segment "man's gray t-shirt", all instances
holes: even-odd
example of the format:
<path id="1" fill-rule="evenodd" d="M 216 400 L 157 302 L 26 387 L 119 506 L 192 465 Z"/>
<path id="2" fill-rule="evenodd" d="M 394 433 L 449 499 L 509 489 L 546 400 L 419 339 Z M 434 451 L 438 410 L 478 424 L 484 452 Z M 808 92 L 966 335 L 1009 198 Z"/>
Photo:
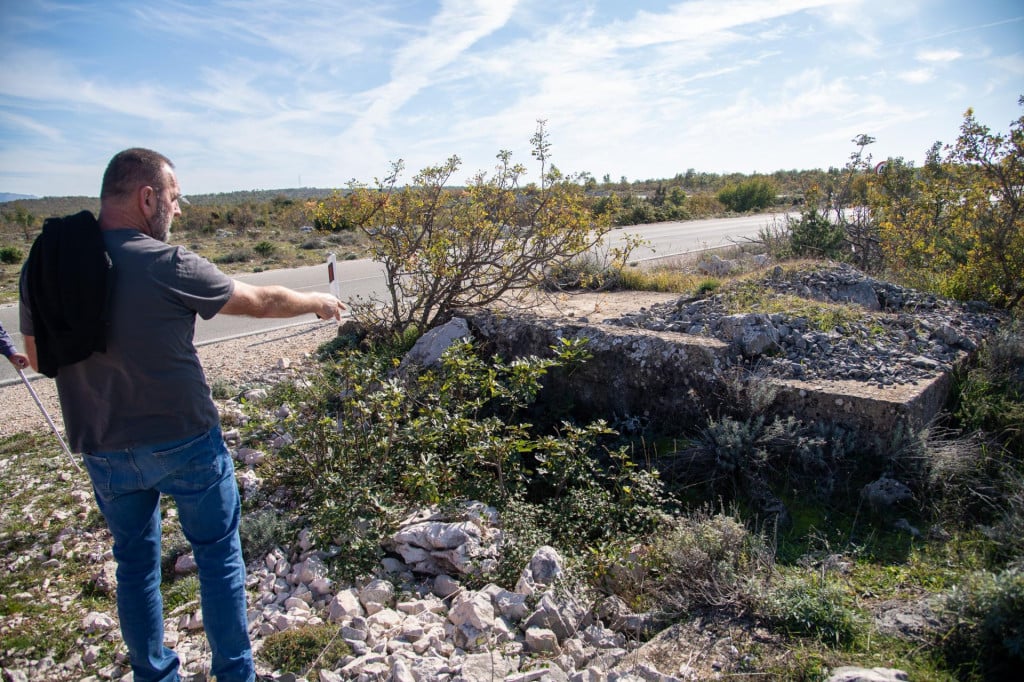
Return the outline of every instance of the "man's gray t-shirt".
<path id="1" fill-rule="evenodd" d="M 208 320 L 221 309 L 233 293 L 234 282 L 210 262 L 179 246 L 168 245 L 133 229 L 104 230 L 103 237 L 112 261 L 113 290 L 106 353 L 94 353 L 81 362 L 59 368 L 56 381 L 69 442 L 76 453 L 118 450 L 145 444 L 155 444 L 201 434 L 220 423 L 193 341 L 196 314 Z M 22 293 L 21 333 L 34 336 L 30 310 Z"/>

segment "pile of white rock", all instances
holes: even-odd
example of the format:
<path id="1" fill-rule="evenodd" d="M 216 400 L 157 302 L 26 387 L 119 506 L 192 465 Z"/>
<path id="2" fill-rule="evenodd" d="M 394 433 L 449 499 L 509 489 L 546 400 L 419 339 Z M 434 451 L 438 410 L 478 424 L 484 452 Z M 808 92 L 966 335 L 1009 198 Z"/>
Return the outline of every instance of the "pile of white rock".
<path id="1" fill-rule="evenodd" d="M 496 552 L 500 537 L 494 509 L 472 504 L 459 520 L 443 520 L 436 511 L 409 518 L 392 537 L 388 547 L 403 560 L 392 557 L 383 561 L 381 575 L 351 586 L 336 586 L 329 577 L 325 560 L 329 555 L 311 545 L 307 534 L 302 535 L 297 559 L 291 563 L 282 550 L 274 550 L 249 575 L 249 586 L 258 596 L 249 613 L 256 648 L 264 637 L 293 628 L 330 623 L 338 625 L 338 635 L 353 651 L 339 665 L 317 668 L 320 681 L 355 680 L 391 680 L 395 682 L 501 680 L 524 682 L 531 680 L 676 680 L 647 666 L 643 675 L 613 670 L 640 641 L 626 630 L 639 621 L 620 607 L 604 615 L 612 620 L 606 624 L 576 596 L 558 587 L 563 561 L 554 548 L 540 547 L 523 570 L 514 592 L 490 583 L 478 591 L 463 588 L 458 577 L 473 574 Z M 279 672 L 279 679 L 293 679 Z"/>

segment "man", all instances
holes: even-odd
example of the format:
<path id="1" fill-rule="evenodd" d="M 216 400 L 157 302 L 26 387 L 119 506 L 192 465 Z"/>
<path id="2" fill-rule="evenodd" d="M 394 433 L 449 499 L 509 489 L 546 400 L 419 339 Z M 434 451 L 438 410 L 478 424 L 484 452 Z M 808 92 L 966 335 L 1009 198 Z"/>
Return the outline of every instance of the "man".
<path id="1" fill-rule="evenodd" d="M 193 343 L 195 315 L 208 319 L 217 314 L 287 317 L 313 313 L 322 318 L 339 318 L 344 306 L 329 294 L 302 293 L 278 286 L 255 287 L 228 277 L 207 261 L 184 249 L 165 243 L 182 198 L 172 162 L 155 151 L 133 148 L 114 155 L 103 177 L 98 228 L 111 265 L 104 351 L 58 368 L 56 381 L 70 446 L 83 454 L 98 505 L 112 532 L 118 579 L 117 602 L 122 634 L 127 645 L 136 682 L 178 681 L 178 656 L 164 645 L 160 563 L 161 493 L 174 497 L 184 535 L 191 543 L 198 568 L 204 627 L 212 652 L 211 674 L 220 682 L 252 682 L 255 674 L 246 616 L 245 572 L 238 532 L 240 504 L 232 462 L 219 430 L 219 418 Z M 22 275 L 21 322 L 27 356 L 38 370 L 37 345 L 33 305 L 42 310 L 58 291 L 27 291 L 36 280 L 25 275 L 32 267 L 31 258 Z"/>

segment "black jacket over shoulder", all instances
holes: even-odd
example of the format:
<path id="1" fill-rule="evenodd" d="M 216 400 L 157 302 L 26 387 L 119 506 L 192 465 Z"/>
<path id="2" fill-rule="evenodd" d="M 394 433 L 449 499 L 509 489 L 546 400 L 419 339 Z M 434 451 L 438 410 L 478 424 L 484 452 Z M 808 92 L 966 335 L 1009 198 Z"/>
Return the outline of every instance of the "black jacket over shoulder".
<path id="1" fill-rule="evenodd" d="M 113 284 L 112 267 L 97 220 L 88 210 L 71 216 L 47 219 L 40 234 L 34 242 L 25 265 L 25 279 L 35 338 L 39 371 L 47 377 L 56 377 L 60 367 L 79 362 L 95 352 L 105 352 L 110 293 Z"/>

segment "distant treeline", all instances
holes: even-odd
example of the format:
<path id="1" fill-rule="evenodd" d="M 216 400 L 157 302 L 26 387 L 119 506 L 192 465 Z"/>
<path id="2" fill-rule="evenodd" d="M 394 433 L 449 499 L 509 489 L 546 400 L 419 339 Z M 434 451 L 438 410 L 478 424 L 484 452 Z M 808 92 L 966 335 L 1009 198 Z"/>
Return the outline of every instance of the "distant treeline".
<path id="1" fill-rule="evenodd" d="M 715 173 L 699 172 L 692 168 L 671 178 L 630 181 L 624 176 L 615 182 L 606 174 L 600 181 L 588 173 L 579 174 L 577 181 L 585 188 L 596 214 L 606 214 L 616 225 L 705 217 L 733 210 L 742 211 L 798 203 L 810 188 L 833 185 L 842 171 L 837 168 L 810 171 L 780 170 L 770 174 Z M 315 224 L 315 206 L 342 190 L 305 187 L 267 190 L 249 190 L 224 193 L 187 195 L 191 206 L 185 207 L 176 231 L 211 233 L 221 229 L 276 227 L 286 229 Z M 19 232 L 28 240 L 47 217 L 73 214 L 82 210 L 99 211 L 99 197 L 72 196 L 21 199 L 0 204 L 0 228 L 4 233 Z M 755 205 L 737 206 L 722 199 L 755 185 L 764 198 Z"/>

